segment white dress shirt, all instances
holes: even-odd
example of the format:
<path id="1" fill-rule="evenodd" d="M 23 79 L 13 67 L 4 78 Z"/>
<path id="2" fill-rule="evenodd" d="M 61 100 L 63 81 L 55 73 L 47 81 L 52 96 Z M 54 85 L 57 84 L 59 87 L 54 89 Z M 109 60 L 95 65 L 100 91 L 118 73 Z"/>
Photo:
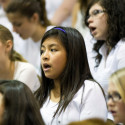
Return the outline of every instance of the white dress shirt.
<path id="1" fill-rule="evenodd" d="M 107 116 L 107 109 L 106 102 L 103 95 L 102 91 L 97 83 L 93 82 L 94 81 L 85 80 L 85 87 L 83 86 L 81 87 L 67 107 L 65 111 L 60 114 L 59 117 L 57 114 L 52 123 L 53 116 L 57 108 L 58 104 L 58 103 L 53 102 L 48 98 L 46 102 L 44 104 L 40 111 L 41 111 L 42 116 L 44 121 L 46 125 L 65 125 L 69 124 L 69 123 L 74 121 L 78 121 L 90 118 L 100 118 L 106 120 Z"/>
<path id="2" fill-rule="evenodd" d="M 101 62 L 100 63 L 98 67 L 96 69 L 95 67 L 96 65 L 95 58 L 94 58 L 96 54 L 93 50 L 93 45 L 95 41 L 95 40 L 89 37 L 88 41 L 87 38 L 85 41 L 87 50 L 87 54 L 90 68 L 93 78 L 101 85 L 105 92 L 106 95 L 107 93 L 108 85 L 108 81 L 111 74 L 121 68 L 125 67 L 125 39 L 121 39 L 117 44 L 110 52 L 108 56 L 107 56 L 106 52 L 107 52 L 106 46 L 104 43 L 102 46 L 99 51 L 99 52 L 102 56 Z"/>

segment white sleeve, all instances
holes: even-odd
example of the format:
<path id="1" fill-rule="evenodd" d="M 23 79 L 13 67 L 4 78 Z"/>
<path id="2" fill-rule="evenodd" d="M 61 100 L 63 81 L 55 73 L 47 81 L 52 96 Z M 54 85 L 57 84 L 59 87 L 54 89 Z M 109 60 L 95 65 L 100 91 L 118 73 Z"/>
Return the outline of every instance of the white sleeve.
<path id="1" fill-rule="evenodd" d="M 118 52 L 117 53 L 117 61 L 118 59 L 117 69 L 119 69 L 125 67 L 125 44 L 121 45 L 121 46 Z M 125 41 L 124 40 L 124 42 L 125 42 Z"/>
<path id="2" fill-rule="evenodd" d="M 18 73 L 18 78 L 15 78 L 20 81 L 21 81 L 27 85 L 32 91 L 32 92 L 36 91 L 39 87 L 40 86 L 40 82 L 36 73 L 35 69 L 32 65 L 28 64 L 30 65 L 26 65 L 26 67 L 25 67 L 21 70 L 20 71 L 19 73 L 18 71 L 19 75 Z"/>
<path id="3" fill-rule="evenodd" d="M 107 118 L 107 108 L 105 99 L 101 89 L 99 85 L 96 83 L 92 81 L 88 81 L 92 83 L 87 83 L 86 82 L 84 91 L 83 96 L 83 104 L 81 109 L 80 120 L 88 119 L 89 118 L 100 118 L 106 120 Z"/>

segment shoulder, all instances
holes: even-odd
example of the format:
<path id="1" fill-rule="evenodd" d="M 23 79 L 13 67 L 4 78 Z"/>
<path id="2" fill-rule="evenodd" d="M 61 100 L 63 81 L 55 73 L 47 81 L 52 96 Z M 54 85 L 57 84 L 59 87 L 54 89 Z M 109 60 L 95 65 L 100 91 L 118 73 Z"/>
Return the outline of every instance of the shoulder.
<path id="1" fill-rule="evenodd" d="M 27 62 L 16 61 L 15 64 L 15 70 L 20 71 L 25 71 L 23 70 L 27 71 L 25 70 L 32 72 L 30 71 L 35 72 L 35 69 L 33 65 Z"/>
<path id="2" fill-rule="evenodd" d="M 94 96 L 99 95 L 104 96 L 103 93 L 103 91 L 101 87 L 97 82 L 90 80 L 85 80 L 83 84 L 83 85 L 76 94 L 75 93 L 74 99 L 78 100 L 83 98 L 83 100 L 84 100 L 90 96 L 92 96 L 96 95 Z"/>
<path id="3" fill-rule="evenodd" d="M 90 80 L 85 80 L 84 85 L 85 83 L 85 86 L 84 93 L 88 94 L 92 93 L 93 94 L 100 94 L 98 93 L 102 94 L 101 93 L 103 94 L 103 90 L 100 84 L 96 82 L 93 80 L 94 81 Z"/>
<path id="4" fill-rule="evenodd" d="M 116 50 L 116 54 L 119 59 L 119 56 L 122 57 L 120 56 L 124 57 L 125 55 L 125 38 L 123 39 L 121 39 L 117 44 L 114 49 L 115 52 Z M 122 54 L 121 55 L 121 53 L 122 53 Z"/>
<path id="5" fill-rule="evenodd" d="M 121 48 L 125 48 L 125 38 L 121 39 L 120 39 L 116 45 L 115 48 L 118 48 L 116 47 Z"/>
<path id="6" fill-rule="evenodd" d="M 89 90 L 90 91 L 94 89 L 101 89 L 100 85 L 96 82 L 93 80 L 85 80 L 84 82 L 85 86 L 85 90 Z"/>

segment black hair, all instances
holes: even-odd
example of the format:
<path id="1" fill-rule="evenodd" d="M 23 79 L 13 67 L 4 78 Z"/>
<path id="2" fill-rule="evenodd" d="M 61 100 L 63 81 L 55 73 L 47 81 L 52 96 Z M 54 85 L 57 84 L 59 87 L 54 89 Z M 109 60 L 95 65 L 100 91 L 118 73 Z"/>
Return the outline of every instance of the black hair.
<path id="1" fill-rule="evenodd" d="M 97 54 L 96 58 L 95 56 L 97 62 L 97 66 L 98 66 L 102 58 L 101 53 L 100 55 L 99 50 L 104 43 L 106 43 L 107 48 L 111 49 L 110 50 L 114 48 L 119 41 L 119 40 L 124 38 L 125 36 L 125 0 L 92 0 L 88 6 L 86 13 L 85 20 L 86 25 L 88 26 L 88 18 L 87 18 L 89 15 L 89 11 L 92 6 L 97 3 L 99 4 L 105 9 L 106 13 L 108 16 L 107 22 L 108 26 L 108 33 L 107 31 L 108 36 L 107 36 L 106 40 L 96 40 L 98 41 L 94 44 L 94 48 L 93 48 Z"/>
<path id="2" fill-rule="evenodd" d="M 86 50 L 83 37 L 82 36 L 76 29 L 68 27 L 55 27 L 45 33 L 42 39 L 41 44 L 42 45 L 46 39 L 51 38 L 56 38 L 60 40 L 66 51 L 67 55 L 67 63 L 65 68 L 62 74 L 61 75 L 60 92 L 61 92 L 59 104 L 54 116 L 59 112 L 60 113 L 64 110 L 65 110 L 68 105 L 73 98 L 74 96 L 80 88 L 82 86 L 83 86 L 85 80 L 89 79 L 93 79 L 92 78 L 89 67 L 86 52 Z M 52 79 L 47 78 L 42 69 L 42 83 L 36 94 L 37 99 L 39 100 L 41 107 L 42 107 L 45 102 L 47 98 L 50 94 L 51 89 L 54 87 L 54 83 Z"/>
<path id="3" fill-rule="evenodd" d="M 23 83 L 19 81 L 15 80 L 0 80 L 0 92 L 3 96 L 4 107 L 5 109 L 3 116 L 2 122 L 3 124 L 1 125 L 44 125 L 40 112 L 40 108 L 33 94 L 29 88 Z"/>

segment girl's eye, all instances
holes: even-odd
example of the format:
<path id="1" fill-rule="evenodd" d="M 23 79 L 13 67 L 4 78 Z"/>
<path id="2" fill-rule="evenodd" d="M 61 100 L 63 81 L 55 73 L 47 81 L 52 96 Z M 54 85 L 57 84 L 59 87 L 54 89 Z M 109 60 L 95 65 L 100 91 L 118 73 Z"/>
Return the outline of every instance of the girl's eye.
<path id="1" fill-rule="evenodd" d="M 19 27 L 23 24 L 21 23 L 15 23 L 14 26 Z"/>
<path id="2" fill-rule="evenodd" d="M 41 50 L 41 56 L 43 54 L 44 50 Z"/>
<path id="3" fill-rule="evenodd" d="M 52 52 L 58 51 L 55 49 L 51 49 Z"/>

